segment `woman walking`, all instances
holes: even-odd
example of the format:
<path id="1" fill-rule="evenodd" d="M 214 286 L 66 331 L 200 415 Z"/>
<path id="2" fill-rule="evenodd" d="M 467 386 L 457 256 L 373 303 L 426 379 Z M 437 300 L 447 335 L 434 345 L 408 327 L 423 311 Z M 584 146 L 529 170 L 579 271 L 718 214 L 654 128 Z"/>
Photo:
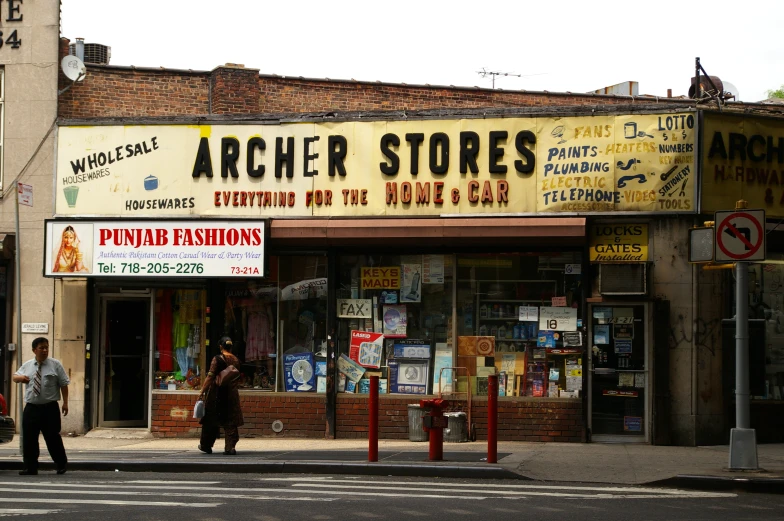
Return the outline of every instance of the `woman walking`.
<path id="1" fill-rule="evenodd" d="M 238 428 L 244 424 L 239 395 L 237 387 L 238 379 L 220 386 L 216 385 L 216 376 L 228 367 L 233 366 L 239 370 L 240 363 L 237 357 L 232 354 L 232 339 L 224 335 L 219 342 L 220 353 L 213 358 L 199 398 L 205 402 L 205 416 L 199 420 L 202 426 L 199 448 L 204 453 L 211 454 L 213 445 L 219 434 L 220 427 L 224 428 L 224 455 L 236 455 L 235 446 L 239 439 Z"/>

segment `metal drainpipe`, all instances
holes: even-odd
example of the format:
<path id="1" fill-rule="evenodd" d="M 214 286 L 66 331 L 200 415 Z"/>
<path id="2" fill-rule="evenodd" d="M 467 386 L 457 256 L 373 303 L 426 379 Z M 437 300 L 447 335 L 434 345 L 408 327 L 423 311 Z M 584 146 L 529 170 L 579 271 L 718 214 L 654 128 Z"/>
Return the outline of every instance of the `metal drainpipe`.
<path id="1" fill-rule="evenodd" d="M 693 441 L 695 446 L 697 445 L 698 391 L 698 320 L 699 316 L 698 295 L 698 287 L 699 265 L 693 263 L 692 268 L 692 333 L 691 388 L 691 409 L 693 433 Z"/>

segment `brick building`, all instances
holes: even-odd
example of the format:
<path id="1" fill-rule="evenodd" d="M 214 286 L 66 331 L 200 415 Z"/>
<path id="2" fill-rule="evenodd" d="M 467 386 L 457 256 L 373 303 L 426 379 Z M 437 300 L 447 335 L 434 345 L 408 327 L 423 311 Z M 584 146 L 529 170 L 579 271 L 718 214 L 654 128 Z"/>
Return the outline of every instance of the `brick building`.
<path id="1" fill-rule="evenodd" d="M 378 373 L 385 382 L 380 404 L 381 438 L 410 437 L 411 404 L 440 390 L 471 409 L 470 432 L 480 439 L 486 434 L 486 374 L 498 371 L 505 381 L 499 404 L 499 439 L 535 441 L 618 440 L 691 445 L 721 439 L 727 425 L 718 322 L 725 316 L 727 280 L 721 272 L 702 272 L 688 264 L 688 228 L 701 222 L 698 125 L 713 112 L 688 99 L 510 91 L 269 76 L 231 63 L 208 72 L 90 64 L 86 79 L 60 96 L 54 220 L 47 222 L 46 254 L 56 255 L 57 235 L 72 224 L 94 256 L 81 273 L 47 273 L 62 285 L 54 310 L 88 309 L 86 318 L 70 320 L 67 339 L 80 339 L 88 360 L 80 370 L 86 382 L 83 429 L 127 427 L 149 429 L 156 436 L 194 436 L 200 427 L 190 416 L 202 377 L 222 334 L 233 336 L 243 367 L 244 433 L 263 436 L 365 437 L 367 399 L 359 373 Z M 210 257 L 212 250 L 248 259 L 261 245 L 239 239 L 229 248 L 191 250 L 187 237 L 241 237 L 264 233 L 263 258 L 246 263 L 165 262 L 144 252 Z M 354 344 L 352 331 L 384 333 L 384 341 Z M 731 113 L 775 112 L 765 105 L 735 104 Z M 441 379 L 439 369 L 457 366 L 451 378 Z"/>

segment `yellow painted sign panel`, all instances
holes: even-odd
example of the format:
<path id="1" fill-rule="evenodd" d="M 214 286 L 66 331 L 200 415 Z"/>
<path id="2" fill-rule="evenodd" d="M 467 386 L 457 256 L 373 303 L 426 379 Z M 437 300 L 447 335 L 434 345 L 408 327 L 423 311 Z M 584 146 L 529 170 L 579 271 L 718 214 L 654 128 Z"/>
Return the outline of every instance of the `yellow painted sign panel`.
<path id="1" fill-rule="evenodd" d="M 591 226 L 589 258 L 590 262 L 644 262 L 649 260 L 648 251 L 648 224 L 607 224 L 596 224 Z"/>
<path id="2" fill-rule="evenodd" d="M 378 289 L 400 289 L 401 269 L 397 266 L 389 267 L 365 267 L 361 268 L 361 289 L 375 290 Z"/>
<path id="3" fill-rule="evenodd" d="M 634 115 L 539 119 L 537 123 L 537 143 L 538 211 L 591 212 L 633 211 L 638 212 L 693 212 L 696 174 L 694 158 L 695 117 L 691 114 L 651 115 Z"/>
<path id="4" fill-rule="evenodd" d="M 688 114 L 548 118 L 517 118 L 308 123 L 269 125 L 192 125 L 59 127 L 55 210 L 57 215 L 160 217 L 202 216 L 229 217 L 334 217 L 534 214 L 544 212 L 693 212 L 693 179 L 694 115 Z"/>
<path id="5" fill-rule="evenodd" d="M 747 199 L 750 208 L 764 208 L 768 217 L 784 217 L 784 120 L 704 113 L 702 211 L 709 212 L 734 209 L 737 199 Z"/>

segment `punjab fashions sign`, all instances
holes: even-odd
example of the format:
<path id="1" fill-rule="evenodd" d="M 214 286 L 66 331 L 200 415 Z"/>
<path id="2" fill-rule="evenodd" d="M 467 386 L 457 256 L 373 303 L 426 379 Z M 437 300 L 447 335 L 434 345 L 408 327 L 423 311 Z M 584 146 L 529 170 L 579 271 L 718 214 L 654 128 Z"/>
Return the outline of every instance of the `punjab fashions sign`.
<path id="1" fill-rule="evenodd" d="M 522 117 L 517 118 L 308 123 L 268 125 L 183 125 L 59 127 L 55 210 L 57 215 L 145 217 L 211 216 L 222 217 L 363 217 L 544 213 L 549 212 L 596 213 L 622 211 L 645 212 L 694 212 L 694 114 L 672 114 L 544 118 Z"/>
<path id="2" fill-rule="evenodd" d="M 265 273 L 266 222 L 261 220 L 247 221 L 81 221 L 47 220 L 46 227 L 44 276 L 57 277 L 263 277 Z"/>
<path id="3" fill-rule="evenodd" d="M 748 207 L 765 209 L 767 217 L 784 217 L 784 120 L 746 116 L 735 116 L 706 113 L 704 117 L 703 150 L 703 170 L 702 211 L 709 212 L 732 209 L 739 198 L 748 201 Z"/>

